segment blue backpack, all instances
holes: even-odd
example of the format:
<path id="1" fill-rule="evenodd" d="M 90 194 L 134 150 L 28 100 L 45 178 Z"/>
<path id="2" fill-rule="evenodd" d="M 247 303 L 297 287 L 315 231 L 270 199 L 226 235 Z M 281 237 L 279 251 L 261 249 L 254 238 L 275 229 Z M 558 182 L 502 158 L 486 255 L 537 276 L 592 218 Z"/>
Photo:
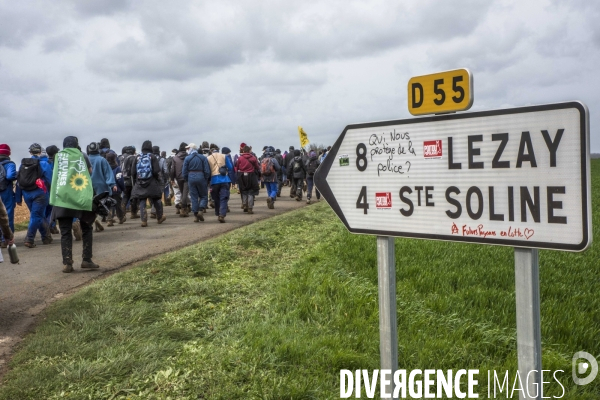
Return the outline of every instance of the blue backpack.
<path id="1" fill-rule="evenodd" d="M 137 175 L 137 179 L 146 180 L 152 178 L 152 162 L 150 154 L 143 154 L 139 156 L 136 166 Z"/>

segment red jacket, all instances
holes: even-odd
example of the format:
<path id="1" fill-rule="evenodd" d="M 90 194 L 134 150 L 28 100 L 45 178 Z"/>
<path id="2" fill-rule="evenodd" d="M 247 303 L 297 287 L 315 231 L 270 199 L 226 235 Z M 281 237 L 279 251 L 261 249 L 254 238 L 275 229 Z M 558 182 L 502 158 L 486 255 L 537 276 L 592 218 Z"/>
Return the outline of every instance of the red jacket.
<path id="1" fill-rule="evenodd" d="M 236 167 L 238 172 L 247 172 L 247 173 L 260 171 L 260 167 L 256 158 L 252 154 L 248 153 L 242 153 L 238 159 L 236 163 Z"/>

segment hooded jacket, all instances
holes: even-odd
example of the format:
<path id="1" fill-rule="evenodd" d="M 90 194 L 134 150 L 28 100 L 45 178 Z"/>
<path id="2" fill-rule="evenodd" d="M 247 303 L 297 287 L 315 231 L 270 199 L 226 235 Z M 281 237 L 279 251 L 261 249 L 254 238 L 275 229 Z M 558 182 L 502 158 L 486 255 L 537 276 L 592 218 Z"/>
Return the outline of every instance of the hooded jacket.
<path id="1" fill-rule="evenodd" d="M 137 179 L 137 164 L 142 155 L 138 156 L 132 166 L 130 172 L 132 178 L 133 184 L 132 197 L 139 199 L 148 199 L 146 198 L 154 199 L 162 197 L 162 188 L 159 182 L 160 167 L 158 160 L 154 154 L 152 154 L 152 145 L 151 141 L 144 141 L 141 151 L 143 155 L 148 154 L 151 160 L 152 176 L 150 179 L 144 180 Z"/>
<path id="2" fill-rule="evenodd" d="M 261 162 L 261 163 L 266 161 L 264 160 L 270 159 L 272 160 L 272 164 L 275 171 L 275 173 L 268 176 L 262 176 L 263 182 L 268 182 L 270 183 L 278 181 L 278 177 L 280 173 L 281 167 L 274 155 L 271 153 L 267 153 Z"/>
<path id="3" fill-rule="evenodd" d="M 204 155 L 198 153 L 197 149 L 192 149 L 189 154 L 185 159 L 183 164 L 182 173 L 183 178 L 187 181 L 190 173 L 195 174 L 202 174 L 202 175 L 207 183 L 211 176 L 208 161 Z"/>
<path id="4" fill-rule="evenodd" d="M 306 176 L 306 168 L 302 158 L 302 156 L 296 156 L 291 159 L 291 161 L 289 165 L 288 175 L 290 175 L 295 179 L 304 179 Z M 300 167 L 299 171 L 294 171 L 294 167 L 297 163 Z"/>
<path id="5" fill-rule="evenodd" d="M 315 152 L 311 152 L 308 159 L 305 164 L 306 171 L 308 176 L 310 177 L 314 176 L 314 173 L 318 167 L 319 167 L 320 163 L 319 159 Z M 312 164 L 314 169 L 311 175 L 310 171 L 312 169 L 308 167 Z"/>
<path id="6" fill-rule="evenodd" d="M 182 173 L 183 167 L 183 163 L 187 155 L 185 151 L 180 150 L 172 159 L 172 164 L 170 173 L 170 177 L 172 181 L 179 180 L 177 181 L 184 180 Z"/>
<path id="7" fill-rule="evenodd" d="M 112 189 L 116 184 L 114 175 L 112 169 L 106 159 L 97 153 L 91 153 L 89 157 L 92 167 L 92 172 L 91 176 L 95 194 L 97 195 L 105 192 L 112 193 Z"/>
<path id="8" fill-rule="evenodd" d="M 236 166 L 238 173 L 250 173 L 260 171 L 260 167 L 256 158 L 250 153 L 241 153 L 237 160 Z"/>

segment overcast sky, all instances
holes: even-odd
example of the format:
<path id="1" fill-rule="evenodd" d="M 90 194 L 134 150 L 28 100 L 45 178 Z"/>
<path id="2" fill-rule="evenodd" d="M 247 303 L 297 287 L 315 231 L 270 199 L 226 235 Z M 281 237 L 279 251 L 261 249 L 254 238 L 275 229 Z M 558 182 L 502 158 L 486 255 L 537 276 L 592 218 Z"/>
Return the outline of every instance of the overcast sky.
<path id="1" fill-rule="evenodd" d="M 469 68 L 473 74 L 475 99 L 472 111 L 576 100 L 582 101 L 590 108 L 591 151 L 600 153 L 600 136 L 596 133 L 600 112 L 600 3 L 592 0 L 460 0 L 294 1 L 86 0 L 20 1 L 0 0 L 0 140 L 13 148 L 13 159 L 24 157 L 31 142 L 61 145 L 66 134 L 76 134 L 83 145 L 107 137 L 118 154 L 124 145 L 140 146 L 147 139 L 169 151 L 182 141 L 198 143 L 205 140 L 236 150 L 242 140 L 260 150 L 266 143 L 285 150 L 290 145 L 298 146 L 297 125 L 302 125 L 312 143 L 331 145 L 349 123 L 407 118 L 407 84 L 410 77 L 457 68 Z"/>

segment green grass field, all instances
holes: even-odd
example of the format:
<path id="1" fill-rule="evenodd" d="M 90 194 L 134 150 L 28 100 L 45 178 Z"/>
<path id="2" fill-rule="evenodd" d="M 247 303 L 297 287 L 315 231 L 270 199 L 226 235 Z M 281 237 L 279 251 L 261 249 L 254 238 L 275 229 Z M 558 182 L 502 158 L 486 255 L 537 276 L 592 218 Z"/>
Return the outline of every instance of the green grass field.
<path id="1" fill-rule="evenodd" d="M 340 369 L 379 369 L 378 303 L 375 237 L 349 234 L 327 205 L 323 202 L 241 229 L 204 243 L 174 252 L 94 284 L 49 307 L 35 334 L 29 336 L 15 357 L 0 389 L 0 399 L 334 399 L 340 395 Z M 480 398 L 487 398 L 487 370 L 510 371 L 513 379 L 517 366 L 513 249 L 502 247 L 396 239 L 399 368 L 406 369 L 479 369 Z M 600 356 L 600 294 L 599 247 L 597 243 L 583 253 L 540 251 L 541 304 L 544 369 L 566 371 L 559 377 L 567 392 L 562 399 L 600 399 L 600 376 L 588 386 L 574 386 L 571 377 L 571 356 L 580 349 Z M 593 161 L 594 237 L 598 238 L 599 215 L 600 161 Z M 560 385 L 547 385 L 545 396 L 561 396 Z"/>

